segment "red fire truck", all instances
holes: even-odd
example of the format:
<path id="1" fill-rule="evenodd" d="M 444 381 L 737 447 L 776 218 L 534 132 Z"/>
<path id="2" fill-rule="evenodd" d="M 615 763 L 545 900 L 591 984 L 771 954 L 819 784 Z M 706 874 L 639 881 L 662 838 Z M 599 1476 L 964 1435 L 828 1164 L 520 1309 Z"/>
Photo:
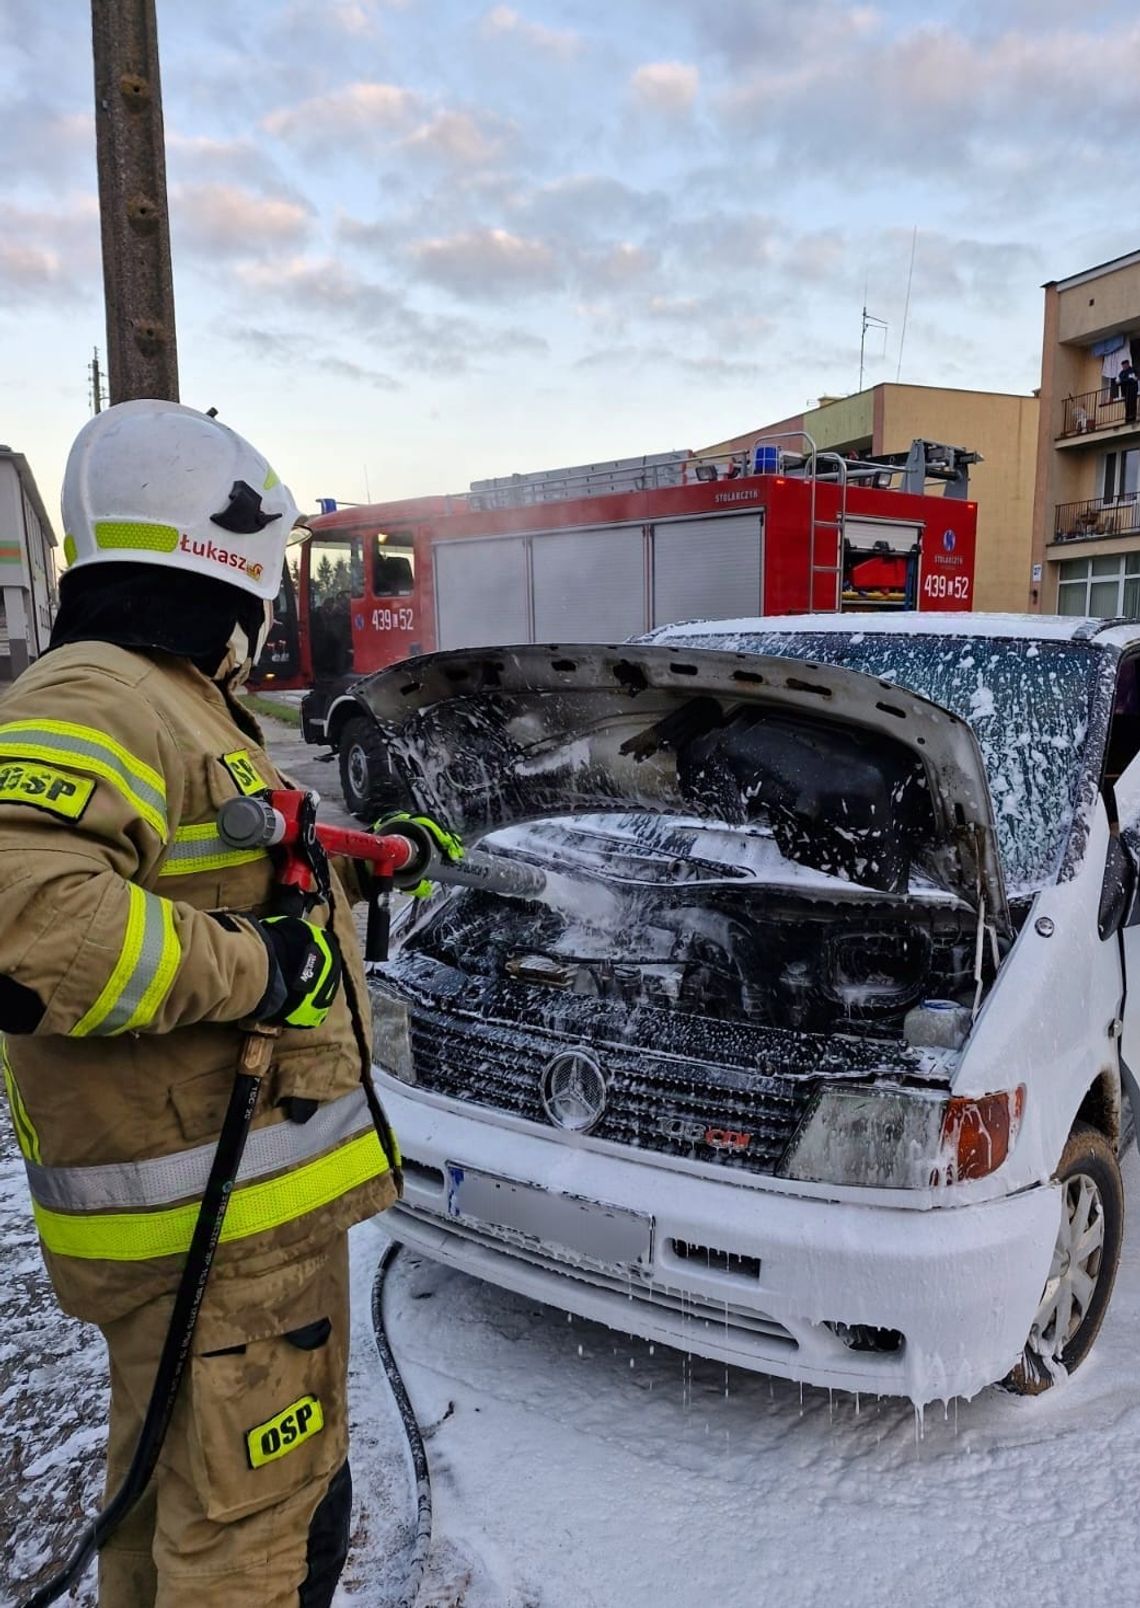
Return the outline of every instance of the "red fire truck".
<path id="1" fill-rule="evenodd" d="M 344 508 L 314 518 L 290 552 L 274 630 L 258 667 L 257 685 L 312 688 L 302 707 L 304 736 L 338 751 L 346 803 L 366 818 L 382 797 L 381 763 L 366 720 L 350 696 L 351 681 L 404 658 L 438 649 L 550 641 L 616 642 L 661 624 L 682 620 L 844 610 L 968 610 L 972 605 L 977 505 L 968 499 L 968 470 L 977 454 L 920 440 L 909 451 L 865 462 L 771 440 L 747 452 L 716 460 L 677 452 L 476 483 L 465 494 Z"/>

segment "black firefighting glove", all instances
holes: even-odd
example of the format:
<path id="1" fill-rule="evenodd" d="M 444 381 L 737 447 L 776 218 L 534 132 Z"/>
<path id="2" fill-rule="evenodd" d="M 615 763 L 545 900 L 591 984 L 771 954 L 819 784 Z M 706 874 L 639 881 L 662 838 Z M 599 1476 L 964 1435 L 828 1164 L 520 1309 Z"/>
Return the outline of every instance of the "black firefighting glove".
<path id="1" fill-rule="evenodd" d="M 302 1029 L 318 1027 L 325 1021 L 341 983 L 343 967 L 339 946 L 331 931 L 296 916 L 270 916 L 254 923 L 269 952 L 270 976 L 266 992 L 253 1015 L 258 1020 L 273 1025 Z"/>

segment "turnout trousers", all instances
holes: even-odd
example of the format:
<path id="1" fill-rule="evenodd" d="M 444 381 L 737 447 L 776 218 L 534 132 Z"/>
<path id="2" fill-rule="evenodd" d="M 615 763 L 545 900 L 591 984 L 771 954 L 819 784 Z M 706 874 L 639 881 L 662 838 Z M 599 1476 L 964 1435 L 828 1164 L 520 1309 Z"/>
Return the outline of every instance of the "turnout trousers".
<path id="1" fill-rule="evenodd" d="M 236 1274 L 212 1281 L 157 1469 L 144 1496 L 99 1554 L 99 1608 L 328 1608 L 348 1550 L 351 1501 L 346 1393 L 349 1328 L 347 1236 L 341 1233 L 322 1256 L 269 1279 Z M 127 1471 L 142 1424 L 172 1303 L 164 1297 L 104 1326 L 112 1382 L 106 1495 L 113 1495 Z M 303 1324 L 290 1329 L 287 1293 L 290 1278 L 304 1283 Z"/>

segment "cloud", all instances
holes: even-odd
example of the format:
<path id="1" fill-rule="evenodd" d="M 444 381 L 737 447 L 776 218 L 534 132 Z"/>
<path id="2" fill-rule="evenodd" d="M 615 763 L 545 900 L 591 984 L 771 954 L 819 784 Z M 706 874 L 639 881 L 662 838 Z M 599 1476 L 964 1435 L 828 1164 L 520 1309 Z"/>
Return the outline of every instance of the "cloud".
<path id="1" fill-rule="evenodd" d="M 587 291 L 593 294 L 603 291 L 619 294 L 639 285 L 658 267 L 658 259 L 655 253 L 629 241 L 619 241 L 600 253 L 581 255 L 576 264 L 577 278 Z"/>
<path id="2" fill-rule="evenodd" d="M 556 30 L 525 20 L 509 5 L 499 4 L 486 13 L 480 25 L 480 30 L 484 37 L 497 40 L 507 38 L 516 40 L 537 51 L 564 61 L 570 60 L 580 52 L 583 42 L 580 35 L 568 30 Z"/>
<path id="3" fill-rule="evenodd" d="M 510 129 L 498 120 L 459 110 L 446 110 L 439 112 L 408 134 L 400 144 L 404 150 L 428 156 L 457 167 L 484 167 L 499 157 L 510 139 Z"/>
<path id="4" fill-rule="evenodd" d="M 404 130 L 421 109 L 421 99 L 415 92 L 393 84 L 377 82 L 355 82 L 330 93 L 314 97 L 271 113 L 262 120 L 262 128 L 273 136 L 304 147 L 318 147 L 341 141 L 351 141 L 357 144 L 363 139 L 391 136 Z"/>
<path id="5" fill-rule="evenodd" d="M 659 345 L 639 345 L 630 343 L 597 349 L 584 355 L 575 362 L 574 368 L 585 371 L 598 370 L 603 372 L 615 369 L 625 373 L 651 371 L 680 373 L 712 385 L 754 384 L 763 372 L 761 365 L 746 360 L 724 357 L 718 353 L 695 354 L 678 351 Z"/>
<path id="6" fill-rule="evenodd" d="M 338 218 L 335 226 L 337 237 L 349 245 L 367 253 L 391 253 L 403 243 L 404 231 L 398 220 L 390 217 L 365 221 L 346 214 Z"/>
<path id="7" fill-rule="evenodd" d="M 239 285 L 256 299 L 259 309 L 274 302 L 287 307 L 321 332 L 313 341 L 327 345 L 332 330 L 340 328 L 367 343 L 367 353 L 380 355 L 393 367 L 455 379 L 477 362 L 513 354 L 540 355 L 548 349 L 544 338 L 517 326 L 498 327 L 490 322 L 477 323 L 463 317 L 426 315 L 401 292 L 354 274 L 335 260 L 298 256 L 291 259 L 238 264 L 235 271 Z"/>
<path id="8" fill-rule="evenodd" d="M 168 127 L 165 135 L 169 177 L 173 183 L 202 184 L 220 183 L 241 184 L 261 192 L 307 204 L 294 185 L 286 179 L 279 165 L 264 148 L 248 137 L 230 139 L 198 134 L 190 135 Z"/>
<path id="9" fill-rule="evenodd" d="M 0 308 L 77 300 L 95 293 L 99 284 L 100 258 L 98 203 L 93 195 L 79 194 L 48 208 L 29 208 L 10 203 L 0 206 L 0 285 L 5 293 L 0 297 Z"/>
<path id="10" fill-rule="evenodd" d="M 969 310 L 1002 316 L 1024 302 L 1024 287 L 1039 284 L 1046 269 L 1041 244 L 1011 240 L 985 241 L 929 230 L 919 232 L 915 246 L 914 299 L 916 304 L 937 305 L 948 309 L 957 305 Z M 886 278 L 892 266 L 898 279 L 909 256 L 910 241 L 904 230 L 888 230 L 881 233 L 868 254 L 881 279 Z"/>
<path id="11" fill-rule="evenodd" d="M 743 210 L 733 212 L 720 209 L 691 215 L 677 232 L 676 251 L 679 260 L 702 273 L 709 273 L 726 283 L 741 275 L 750 276 L 774 262 L 781 247 L 788 241 L 791 231 L 773 214 Z"/>
<path id="12" fill-rule="evenodd" d="M 72 182 L 95 182 L 95 144 L 94 115 L 89 112 L 52 111 L 38 95 L 6 98 L 4 108 L 4 149 L 16 158 L 5 174 L 6 183 L 39 179 L 56 186 Z"/>
<path id="13" fill-rule="evenodd" d="M 883 13 L 871 5 L 851 5 L 848 0 L 798 0 L 793 25 L 789 25 L 789 15 L 784 8 L 758 0 L 718 0 L 711 6 L 704 0 L 663 0 L 664 4 L 692 20 L 694 32 L 705 48 L 720 52 L 734 70 L 760 59 L 766 62 L 779 61 L 802 54 L 825 54 L 851 38 L 873 38 L 883 26 Z"/>
<path id="14" fill-rule="evenodd" d="M 294 331 L 288 333 L 249 326 L 235 328 L 231 333 L 231 338 L 263 361 L 286 366 L 297 372 L 322 373 L 385 391 L 398 391 L 403 389 L 402 383 L 385 372 L 327 352 L 321 335 L 314 331 L 301 334 Z"/>
<path id="15" fill-rule="evenodd" d="M 335 156 L 339 160 L 388 148 L 450 166 L 467 169 L 487 166 L 499 157 L 513 136 L 512 126 L 490 113 L 458 107 L 433 106 L 417 91 L 389 83 L 360 81 L 273 112 L 261 120 L 263 130 L 301 150 Z"/>
<path id="16" fill-rule="evenodd" d="M 696 66 L 675 62 L 660 62 L 639 66 L 632 75 L 630 85 L 634 99 L 640 106 L 668 116 L 684 115 L 691 111 L 698 93 L 700 74 Z"/>
<path id="17" fill-rule="evenodd" d="M 458 296 L 478 300 L 498 300 L 518 295 L 536 294 L 557 288 L 563 280 L 563 270 L 555 251 L 545 241 L 519 236 L 501 228 L 488 228 L 420 241 L 410 252 L 420 276 Z"/>
<path id="18" fill-rule="evenodd" d="M 614 231 L 630 234 L 637 230 L 656 229 L 667 223 L 671 200 L 662 190 L 638 190 L 611 175 L 571 173 L 529 190 L 514 193 L 507 198 L 507 209 L 515 216 L 546 233 L 567 239 L 594 240 L 611 236 Z"/>
<path id="19" fill-rule="evenodd" d="M 212 184 L 177 185 L 171 193 L 171 228 L 180 244 L 198 254 L 214 257 L 253 257 L 302 244 L 312 228 L 312 208 L 303 203 L 260 195 L 236 185 Z"/>
<path id="20" fill-rule="evenodd" d="M 42 247 L 16 242 L 0 240 L 0 284 L 4 289 L 4 304 L 10 306 L 44 300 L 72 299 L 77 290 L 65 272 L 59 252 Z"/>
<path id="21" fill-rule="evenodd" d="M 284 57 L 309 62 L 314 59 L 343 60 L 346 47 L 357 52 L 373 49 L 383 39 L 382 17 L 406 10 L 416 0 L 290 0 L 269 23 L 269 38 L 280 45 Z"/>
<path id="22" fill-rule="evenodd" d="M 329 315 L 365 334 L 377 334 L 402 310 L 402 298 L 390 289 L 352 275 L 336 260 L 295 256 L 287 259 L 276 258 L 264 263 L 239 263 L 236 269 L 238 281 L 257 294 L 275 295 L 313 315 Z"/>
<path id="23" fill-rule="evenodd" d="M 1070 176 L 1075 142 L 1090 153 L 1118 149 L 1118 120 L 1135 116 L 1133 85 L 1140 71 L 1140 25 L 1118 30 L 1108 42 L 1093 31 L 1012 29 L 995 36 L 971 33 L 945 23 L 927 21 L 884 38 L 875 30 L 849 30 L 821 50 L 784 51 L 751 64 L 722 101 L 730 129 L 772 136 L 787 161 L 826 163 L 832 172 L 880 173 L 889 168 L 929 180 L 950 174 L 982 190 L 994 182 L 1006 183 L 1006 165 L 1020 166 L 1022 179 L 1060 164 Z M 1096 104 L 1097 117 L 1073 121 L 1057 109 Z"/>

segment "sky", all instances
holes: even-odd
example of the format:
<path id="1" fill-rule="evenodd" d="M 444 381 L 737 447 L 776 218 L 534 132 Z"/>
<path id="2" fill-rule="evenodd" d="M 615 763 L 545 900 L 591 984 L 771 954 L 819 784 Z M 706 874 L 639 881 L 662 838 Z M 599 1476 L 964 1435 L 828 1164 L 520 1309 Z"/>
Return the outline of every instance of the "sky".
<path id="1" fill-rule="evenodd" d="M 203 0 L 158 0 L 182 401 L 218 412 L 270 457 L 307 511 L 323 496 L 353 502 L 461 490 L 476 478 L 707 444 L 857 389 L 862 305 L 888 328 L 868 331 L 866 378 L 1027 393 L 1039 382 L 1043 283 L 1140 247 L 1133 183 L 1140 159 L 1140 16 L 1119 0 L 988 0 L 988 4 L 740 0 Z M 86 364 L 104 342 L 87 0 L 0 0 L 0 77 L 6 120 L 0 194 L 0 440 L 27 454 L 52 512 L 69 443 L 90 412 Z"/>

